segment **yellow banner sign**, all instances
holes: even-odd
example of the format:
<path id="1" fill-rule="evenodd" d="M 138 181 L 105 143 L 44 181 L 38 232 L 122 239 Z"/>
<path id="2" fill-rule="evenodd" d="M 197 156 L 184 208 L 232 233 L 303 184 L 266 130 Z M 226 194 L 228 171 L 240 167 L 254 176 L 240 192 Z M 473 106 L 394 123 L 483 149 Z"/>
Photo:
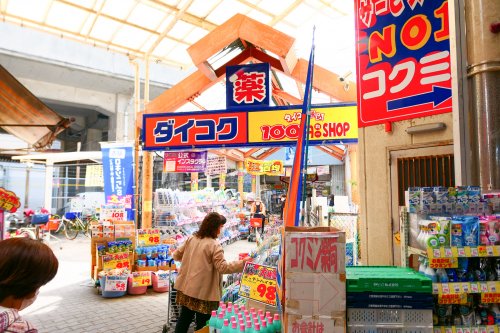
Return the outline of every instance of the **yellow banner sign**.
<path id="1" fill-rule="evenodd" d="M 102 256 L 103 264 L 103 270 L 108 270 L 126 268 L 130 268 L 129 265 L 129 254 L 128 252 L 125 252 L 121 253 L 117 253 L 104 255 Z"/>
<path id="2" fill-rule="evenodd" d="M 277 270 L 275 267 L 265 266 L 253 263 L 247 262 L 244 268 L 240 283 L 239 295 L 243 297 L 274 306 L 276 306 L 276 282 Z"/>
<path id="3" fill-rule="evenodd" d="M 160 231 L 157 229 L 138 229 L 137 232 L 138 238 L 138 242 L 136 243 L 140 246 L 149 246 L 158 245 L 160 242 Z"/>
<path id="4" fill-rule="evenodd" d="M 151 275 L 151 271 L 144 271 L 140 272 L 132 272 L 133 280 L 133 284 L 132 282 L 133 287 L 140 287 L 152 285 Z"/>
<path id="5" fill-rule="evenodd" d="M 245 159 L 245 167 L 248 173 L 252 175 L 263 175 L 278 176 L 283 175 L 285 171 L 283 161 L 279 160 L 262 161 L 258 160 L 249 159 Z"/>
<path id="6" fill-rule="evenodd" d="M 275 142 L 296 141 L 299 136 L 299 129 L 301 114 L 301 109 L 291 109 L 289 110 L 279 110 L 252 112 L 248 112 L 248 128 L 260 130 L 249 131 L 248 143 L 266 143 Z M 358 140 L 358 129 L 357 106 L 346 106 L 344 107 L 333 107 L 315 108 L 311 109 L 311 117 L 309 133 L 310 139 L 314 141 L 333 140 Z"/>

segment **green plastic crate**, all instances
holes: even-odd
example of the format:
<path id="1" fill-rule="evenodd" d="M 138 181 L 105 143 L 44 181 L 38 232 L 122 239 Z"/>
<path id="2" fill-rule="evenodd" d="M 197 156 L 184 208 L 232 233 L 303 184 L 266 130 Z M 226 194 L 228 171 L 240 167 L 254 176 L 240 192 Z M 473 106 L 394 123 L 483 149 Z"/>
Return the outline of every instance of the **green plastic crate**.
<path id="1" fill-rule="evenodd" d="M 432 293 L 432 280 L 409 268 L 396 267 L 390 266 L 354 266 L 352 267 L 346 267 L 346 288 L 348 293 L 375 292 L 403 292 Z"/>

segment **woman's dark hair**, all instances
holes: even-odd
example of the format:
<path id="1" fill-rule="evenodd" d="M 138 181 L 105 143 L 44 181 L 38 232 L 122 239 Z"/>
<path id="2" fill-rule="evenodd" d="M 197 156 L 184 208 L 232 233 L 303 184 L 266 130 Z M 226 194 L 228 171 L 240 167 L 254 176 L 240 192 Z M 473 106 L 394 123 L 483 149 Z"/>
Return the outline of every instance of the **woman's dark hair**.
<path id="1" fill-rule="evenodd" d="M 50 248 L 46 245 L 38 241 L 27 238 L 11 238 L 0 242 L 0 302 L 9 296 L 19 299 L 25 297 L 34 292 L 54 278 L 58 269 L 58 260 Z"/>
<path id="2" fill-rule="evenodd" d="M 212 212 L 207 214 L 204 219 L 198 231 L 193 234 L 200 239 L 207 238 L 217 238 L 218 228 L 226 223 L 226 218 L 222 215 L 216 212 Z"/>

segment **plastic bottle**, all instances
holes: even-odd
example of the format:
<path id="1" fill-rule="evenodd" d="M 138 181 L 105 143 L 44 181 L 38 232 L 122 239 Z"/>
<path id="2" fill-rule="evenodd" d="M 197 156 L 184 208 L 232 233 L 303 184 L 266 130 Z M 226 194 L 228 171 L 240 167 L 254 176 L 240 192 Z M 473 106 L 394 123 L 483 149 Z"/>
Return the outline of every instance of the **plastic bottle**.
<path id="1" fill-rule="evenodd" d="M 254 332 L 257 333 L 261 333 L 261 329 L 260 324 L 256 323 L 255 326 Z"/>
<path id="2" fill-rule="evenodd" d="M 223 311 L 219 313 L 217 321 L 215 327 L 216 328 L 215 333 L 221 333 L 222 328 L 224 323 L 224 320 L 225 312 Z"/>
<path id="3" fill-rule="evenodd" d="M 236 321 L 235 321 L 231 323 L 231 328 L 230 332 L 233 333 L 238 333 L 239 329 L 238 331 L 238 325 Z"/>
<path id="4" fill-rule="evenodd" d="M 252 322 L 249 320 L 247 320 L 246 325 L 245 333 L 254 333 L 253 327 L 252 326 Z"/>
<path id="5" fill-rule="evenodd" d="M 214 309 L 214 311 L 212 311 L 210 320 L 209 321 L 209 333 L 215 333 L 217 318 L 217 313 Z"/>
<path id="6" fill-rule="evenodd" d="M 449 281 L 449 279 L 446 270 L 442 268 L 440 268 L 436 270 L 437 279 L 439 283 L 448 283 Z"/>
<path id="7" fill-rule="evenodd" d="M 279 314 L 275 314 L 274 316 L 273 323 L 273 327 L 276 333 L 280 333 L 281 331 L 281 323 Z"/>
<path id="8" fill-rule="evenodd" d="M 240 325 L 240 327 L 239 332 L 242 333 L 246 333 L 246 329 L 244 324 Z"/>
<path id="9" fill-rule="evenodd" d="M 273 324 L 273 319 L 270 314 L 268 317 L 267 315 L 267 325 L 269 333 L 275 333 L 276 331 Z"/>
<path id="10" fill-rule="evenodd" d="M 268 326 L 267 328 L 267 323 L 265 319 L 265 317 L 261 322 L 261 333 L 269 333 Z"/>
<path id="11" fill-rule="evenodd" d="M 437 276 L 434 269 L 429 266 L 427 266 L 425 272 L 425 276 L 426 276 L 431 279 L 433 283 L 437 282 Z"/>
<path id="12" fill-rule="evenodd" d="M 490 306 L 490 310 L 493 315 L 494 315 L 495 319 L 495 323 L 497 326 L 500 325 L 500 312 L 499 305 L 497 304 L 491 304 Z"/>
<path id="13" fill-rule="evenodd" d="M 221 333 L 230 333 L 231 328 L 229 326 L 229 321 L 228 319 L 224 319 L 223 326 L 221 330 Z"/>
<path id="14" fill-rule="evenodd" d="M 419 257 L 418 261 L 420 262 L 418 271 L 423 275 L 425 275 L 425 271 L 426 267 L 425 262 L 425 258 L 423 257 Z"/>

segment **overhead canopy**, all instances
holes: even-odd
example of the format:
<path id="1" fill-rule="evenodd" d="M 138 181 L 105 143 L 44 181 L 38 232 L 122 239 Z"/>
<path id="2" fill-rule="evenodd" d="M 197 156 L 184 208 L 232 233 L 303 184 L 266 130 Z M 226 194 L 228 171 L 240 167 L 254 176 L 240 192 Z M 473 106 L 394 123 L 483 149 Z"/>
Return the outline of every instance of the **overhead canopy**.
<path id="1" fill-rule="evenodd" d="M 32 147 L 36 149 L 42 149 L 50 146 L 57 135 L 69 126 L 70 120 L 60 116 L 49 108 L 18 81 L 4 68 L 0 64 L 0 127 L 9 133 L 21 139 L 26 142 Z"/>

